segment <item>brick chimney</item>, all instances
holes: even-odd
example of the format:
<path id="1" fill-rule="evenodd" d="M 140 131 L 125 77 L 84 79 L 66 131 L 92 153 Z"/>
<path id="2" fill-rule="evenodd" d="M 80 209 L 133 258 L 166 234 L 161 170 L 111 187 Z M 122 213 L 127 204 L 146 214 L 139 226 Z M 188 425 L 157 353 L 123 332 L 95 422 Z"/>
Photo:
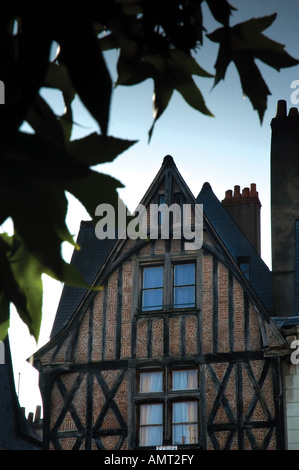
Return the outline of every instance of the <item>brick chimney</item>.
<path id="1" fill-rule="evenodd" d="M 290 316 L 299 314 L 297 310 L 299 295 L 298 280 L 296 274 L 296 267 L 298 275 L 298 266 L 296 266 L 296 243 L 298 244 L 298 238 L 296 241 L 296 224 L 298 227 L 299 207 L 299 117 L 297 108 L 290 108 L 288 115 L 286 101 L 278 101 L 276 117 L 272 119 L 271 126 L 272 130 L 271 149 L 271 220 L 272 242 L 272 265 L 274 314 L 278 316 Z"/>
<path id="2" fill-rule="evenodd" d="M 226 191 L 224 200 L 222 200 L 222 204 L 246 236 L 256 250 L 259 255 L 261 251 L 260 230 L 260 213 L 261 205 L 256 188 L 256 184 L 252 183 L 249 187 L 244 188 L 241 193 L 239 185 L 234 186 L 234 191 L 230 190 Z"/>

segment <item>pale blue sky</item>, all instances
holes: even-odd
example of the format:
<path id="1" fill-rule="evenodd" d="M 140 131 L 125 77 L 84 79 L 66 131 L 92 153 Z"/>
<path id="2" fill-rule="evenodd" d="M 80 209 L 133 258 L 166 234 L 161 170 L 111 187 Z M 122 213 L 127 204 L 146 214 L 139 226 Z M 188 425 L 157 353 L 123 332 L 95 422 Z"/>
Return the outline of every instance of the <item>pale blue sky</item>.
<path id="1" fill-rule="evenodd" d="M 148 131 L 152 123 L 152 96 L 153 86 L 150 80 L 133 87 L 119 87 L 114 92 L 111 111 L 109 134 L 120 138 L 138 139 L 138 143 L 122 154 L 113 163 L 101 165 L 98 169 L 119 179 L 126 187 L 118 192 L 130 209 L 134 210 L 158 171 L 165 155 L 172 155 L 179 170 L 196 197 L 205 181 L 209 181 L 217 197 L 223 200 L 226 190 L 238 185 L 242 188 L 256 183 L 262 205 L 261 219 L 262 233 L 262 257 L 270 267 L 271 261 L 270 234 L 270 159 L 271 119 L 275 116 L 277 101 L 285 98 L 289 107 L 294 106 L 290 101 L 292 91 L 291 82 L 299 78 L 299 66 L 277 72 L 258 62 L 272 95 L 268 98 L 268 106 L 262 126 L 248 99 L 243 99 L 241 87 L 237 74 L 232 65 L 228 69 L 225 80 L 212 90 L 213 79 L 195 79 L 205 97 L 207 106 L 215 114 L 214 119 L 204 116 L 189 107 L 176 92 L 168 108 L 156 124 L 152 139 L 148 145 Z M 35 410 L 35 406 L 41 402 L 37 384 L 38 380 L 37 374 L 32 367 L 25 363 L 25 359 L 46 342 L 50 333 L 62 286 L 47 278 L 45 285 L 43 322 L 39 345 L 30 337 L 27 328 L 20 324 L 14 313 L 10 333 L 16 383 L 21 372 L 20 391 L 20 404 L 26 407 L 26 413 Z M 231 0 L 232 4 L 241 10 L 233 14 L 232 24 L 254 17 L 258 17 L 278 12 L 278 17 L 270 28 L 263 33 L 285 45 L 288 52 L 299 59 L 299 2 L 295 0 Z M 75 126 L 73 137 L 77 138 L 95 131 L 97 127 L 85 110 L 79 104 L 74 107 L 75 119 L 81 126 Z M 202 67 L 213 74 L 218 46 L 205 38 L 203 50 L 198 52 L 198 60 Z M 81 218 L 87 219 L 86 213 L 74 199 L 70 197 L 70 208 L 68 216 L 68 223 L 71 233 L 77 234 Z M 114 78 L 113 65 L 116 55 L 114 51 L 107 56 Z M 220 26 L 209 26 L 210 20 L 205 23 L 209 32 Z M 64 255 L 69 259 L 72 250 L 67 248 Z M 63 105 L 55 97 L 55 106 Z M 44 96 L 54 96 L 48 92 Z"/>

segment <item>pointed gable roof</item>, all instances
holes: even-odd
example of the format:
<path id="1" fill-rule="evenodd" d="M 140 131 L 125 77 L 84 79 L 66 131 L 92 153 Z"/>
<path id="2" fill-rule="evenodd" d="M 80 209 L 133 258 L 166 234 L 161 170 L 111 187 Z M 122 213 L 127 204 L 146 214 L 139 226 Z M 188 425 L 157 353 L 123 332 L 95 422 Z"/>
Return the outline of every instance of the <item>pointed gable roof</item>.
<path id="1" fill-rule="evenodd" d="M 81 249 L 74 251 L 70 262 L 78 269 L 86 281 L 91 285 L 97 283 L 97 278 L 107 263 L 112 263 L 116 260 L 121 249 L 125 242 L 123 239 L 117 240 L 106 239 L 100 240 L 96 237 L 94 225 L 92 221 L 82 221 L 80 227 L 77 242 Z M 72 317 L 74 313 L 79 307 L 86 294 L 88 293 L 88 289 L 75 287 L 64 285 L 51 332 L 50 339 L 54 338 L 65 327 Z M 168 171 L 171 171 L 184 193 L 187 199 L 191 200 L 196 203 L 194 196 L 183 179 L 176 166 L 172 156 L 168 155 L 164 158 L 160 169 L 140 202 L 140 203 L 147 207 L 149 204 L 153 195 L 162 183 Z"/>
<path id="2" fill-rule="evenodd" d="M 215 242 L 216 249 L 203 245 L 203 248 L 208 250 L 219 256 L 232 271 L 257 307 L 257 314 L 262 325 L 266 324 L 276 338 L 280 347 L 285 347 L 285 340 L 270 317 L 269 306 L 271 307 L 271 273 L 242 232 L 221 204 L 213 192 L 209 183 L 205 183 L 197 198 L 195 198 L 178 170 L 172 157 L 167 155 L 164 159 L 159 171 L 140 202 L 146 207 L 150 204 L 158 190 L 165 184 L 164 189 L 167 193 L 172 184 L 167 188 L 167 181 L 176 181 L 178 188 L 185 196 L 188 202 L 203 204 L 203 214 L 204 228 Z M 77 241 L 81 248 L 80 252 L 75 250 L 71 261 L 80 271 L 90 285 L 100 285 L 107 276 L 132 253 L 146 242 L 145 240 L 137 241 L 134 247 L 126 253 L 122 253 L 122 249 L 128 240 L 124 239 L 109 240 L 111 239 L 98 240 L 95 233 L 93 222 L 81 222 L 80 230 Z M 86 289 L 81 289 L 64 286 L 63 292 L 58 308 L 51 335 L 51 340 L 64 331 L 80 310 L 91 291 Z M 250 285 L 237 265 L 237 257 L 244 255 L 244 251 L 252 256 L 253 270 L 253 275 Z M 263 344 L 267 347 L 269 335 L 265 333 Z"/>
<path id="3" fill-rule="evenodd" d="M 169 179 L 172 177 L 174 177 L 180 187 L 180 190 L 183 192 L 187 199 L 191 200 L 196 203 L 194 196 L 187 184 L 180 173 L 171 155 L 166 155 L 163 160 L 161 167 L 159 171 L 140 202 L 143 206 L 148 206 L 154 194 L 158 189 L 165 179 L 165 178 Z M 167 191 L 167 188 L 164 189 Z"/>

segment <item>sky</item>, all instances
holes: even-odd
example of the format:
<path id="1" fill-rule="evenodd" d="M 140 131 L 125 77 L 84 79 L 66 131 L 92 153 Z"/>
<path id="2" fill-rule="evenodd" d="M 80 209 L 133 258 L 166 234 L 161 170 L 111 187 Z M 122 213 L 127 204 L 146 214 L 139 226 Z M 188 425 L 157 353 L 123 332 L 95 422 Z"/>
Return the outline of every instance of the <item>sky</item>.
<path id="1" fill-rule="evenodd" d="M 225 79 L 213 89 L 213 79 L 194 78 L 205 97 L 207 107 L 211 110 L 215 117 L 205 116 L 192 109 L 176 91 L 168 107 L 156 124 L 152 138 L 148 144 L 148 132 L 153 120 L 152 103 L 153 83 L 149 80 L 137 86 L 116 88 L 113 94 L 108 135 L 139 141 L 111 163 L 99 165 L 96 169 L 120 180 L 126 187 L 119 190 L 119 195 L 131 211 L 135 209 L 160 168 L 165 155 L 172 155 L 179 171 L 196 198 L 204 183 L 208 181 L 219 200 L 225 198 L 225 191 L 239 185 L 242 189 L 256 183 L 261 203 L 261 256 L 271 269 L 270 206 L 270 164 L 271 120 L 276 115 L 277 100 L 286 99 L 288 109 L 294 105 L 291 101 L 292 92 L 291 83 L 299 78 L 299 66 L 283 69 L 279 72 L 257 61 L 258 65 L 271 92 L 262 125 L 249 100 L 243 95 L 239 79 L 233 65 L 229 66 Z M 19 319 L 15 311 L 11 310 L 11 325 L 9 331 L 14 370 L 15 384 L 21 406 L 26 407 L 26 415 L 42 403 L 38 385 L 38 372 L 25 360 L 48 341 L 63 285 L 44 275 L 43 319 L 38 345 L 30 335 L 27 328 Z M 263 34 L 285 45 L 288 53 L 299 60 L 299 2 L 295 0 L 231 0 L 231 4 L 239 10 L 233 14 L 231 24 L 236 24 L 247 19 L 269 15 L 277 11 L 277 19 Z M 73 108 L 76 125 L 73 132 L 73 139 L 98 131 L 97 125 L 78 100 Z M 91 218 L 76 199 L 70 196 L 67 223 L 70 231 L 76 238 L 81 221 Z M 206 38 L 202 49 L 197 55 L 200 65 L 213 74 L 218 47 Z M 63 103 L 61 97 L 48 90 L 42 90 L 43 95 L 58 113 L 63 113 Z M 112 77 L 116 78 L 114 67 L 116 56 L 115 50 L 106 57 Z M 72 247 L 63 245 L 63 257 L 69 262 L 72 252 Z M 207 17 L 206 26 L 209 32 L 220 26 Z"/>

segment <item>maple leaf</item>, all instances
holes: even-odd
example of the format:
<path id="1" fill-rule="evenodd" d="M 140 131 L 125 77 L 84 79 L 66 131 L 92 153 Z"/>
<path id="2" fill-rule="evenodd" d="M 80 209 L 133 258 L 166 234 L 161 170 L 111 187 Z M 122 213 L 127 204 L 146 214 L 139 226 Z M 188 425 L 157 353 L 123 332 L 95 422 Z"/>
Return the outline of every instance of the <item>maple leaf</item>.
<path id="1" fill-rule="evenodd" d="M 254 59 L 258 59 L 280 72 L 280 68 L 290 67 L 299 64 L 299 61 L 288 54 L 285 50 L 285 46 L 265 36 L 262 32 L 272 24 L 276 17 L 276 13 L 271 15 L 259 18 L 253 18 L 249 20 L 231 27 L 228 26 L 222 27 L 207 35 L 210 40 L 220 44 L 217 58 L 215 64 L 215 68 L 216 72 L 215 77 L 214 86 L 224 79 L 228 66 L 232 61 L 235 65 L 239 75 L 243 92 L 250 100 L 254 109 L 258 112 L 261 124 L 267 105 L 267 98 L 271 93 Z"/>

